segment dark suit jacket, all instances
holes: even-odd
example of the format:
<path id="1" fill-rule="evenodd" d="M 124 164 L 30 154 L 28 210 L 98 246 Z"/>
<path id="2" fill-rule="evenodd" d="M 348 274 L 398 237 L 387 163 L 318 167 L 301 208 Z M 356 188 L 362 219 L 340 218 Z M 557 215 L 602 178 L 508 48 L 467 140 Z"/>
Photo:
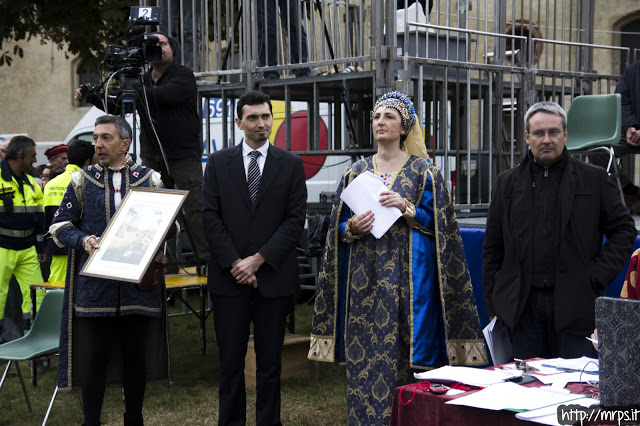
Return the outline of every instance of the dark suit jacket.
<path id="1" fill-rule="evenodd" d="M 622 139 L 625 139 L 626 130 L 630 127 L 634 127 L 640 130 L 640 60 L 627 66 L 621 78 L 616 86 L 615 93 L 621 94 L 622 113 L 621 126 Z"/>
<path id="2" fill-rule="evenodd" d="M 203 227 L 211 252 L 208 276 L 208 288 L 211 294 L 233 296 L 240 294 L 239 286 L 230 273 L 230 265 L 235 259 L 244 258 L 259 252 L 267 260 L 256 272 L 259 292 L 265 297 L 280 297 L 293 295 L 299 290 L 298 267 L 296 252 L 296 245 L 303 230 L 306 217 L 306 202 L 307 195 L 304 168 L 300 157 L 270 145 L 260 183 L 255 208 L 251 205 L 242 156 L 242 144 L 213 153 L 209 156 L 204 178 L 202 197 Z"/>
<path id="3" fill-rule="evenodd" d="M 555 326 L 558 331 L 580 334 L 591 333 L 594 328 L 594 306 L 596 298 L 604 295 L 605 287 L 611 283 L 623 268 L 626 260 L 631 254 L 637 233 L 634 222 L 617 189 L 603 169 L 569 157 L 560 184 L 558 195 L 558 210 L 561 216 L 561 228 L 559 237 L 559 254 L 556 266 L 554 297 Z M 483 288 L 486 310 L 489 315 L 497 315 L 511 330 L 517 324 L 531 289 L 532 279 L 531 264 L 537 260 L 531 244 L 534 232 L 531 217 L 537 213 L 532 210 L 530 159 L 528 155 L 519 166 L 500 173 L 492 189 L 492 199 L 488 214 L 483 252 Z M 603 247 L 603 234 L 608 239 Z"/>

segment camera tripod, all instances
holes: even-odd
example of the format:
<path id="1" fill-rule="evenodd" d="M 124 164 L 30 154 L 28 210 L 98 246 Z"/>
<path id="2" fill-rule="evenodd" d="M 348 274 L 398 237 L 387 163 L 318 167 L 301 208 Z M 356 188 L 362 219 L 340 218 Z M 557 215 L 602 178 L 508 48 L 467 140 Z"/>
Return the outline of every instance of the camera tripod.
<path id="1" fill-rule="evenodd" d="M 169 163 L 152 120 L 148 101 L 144 87 L 144 80 L 139 68 L 135 67 L 130 69 L 126 68 L 118 71 L 120 73 L 119 80 L 120 89 L 114 101 L 109 103 L 105 110 L 117 112 L 124 118 L 128 112 L 133 113 L 133 128 L 136 129 L 136 112 L 138 113 L 140 126 L 140 147 L 144 144 L 150 149 L 152 158 L 157 163 L 165 188 L 172 188 L 176 186 L 170 172 Z M 179 221 L 184 227 L 192 252 L 198 275 L 206 275 L 197 247 L 194 243 L 193 230 L 189 227 L 185 217 L 185 213 L 181 210 L 178 214 Z M 133 137 L 134 151 L 136 146 L 136 133 L 134 130 Z M 171 260 L 177 261 L 177 257 Z"/>

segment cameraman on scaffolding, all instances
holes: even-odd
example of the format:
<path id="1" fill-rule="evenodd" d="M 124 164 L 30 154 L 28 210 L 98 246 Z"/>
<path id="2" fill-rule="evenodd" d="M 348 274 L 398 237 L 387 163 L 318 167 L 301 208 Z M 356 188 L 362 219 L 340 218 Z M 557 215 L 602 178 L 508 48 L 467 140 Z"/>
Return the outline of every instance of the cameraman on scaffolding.
<path id="1" fill-rule="evenodd" d="M 143 79 L 144 94 L 141 88 L 137 89 L 140 99 L 148 99 L 149 114 L 167 160 L 167 165 L 171 180 L 163 175 L 163 182 L 174 182 L 178 189 L 190 191 L 184 206 L 184 219 L 191 241 L 192 249 L 196 256 L 199 275 L 206 275 L 206 267 L 209 257 L 209 250 L 202 230 L 201 205 L 201 191 L 203 178 L 202 167 L 202 156 L 203 146 L 199 136 L 201 121 L 197 107 L 198 103 L 196 81 L 192 70 L 178 63 L 181 49 L 178 41 L 160 32 L 153 32 L 158 39 L 157 45 L 161 48 L 162 54 L 159 60 L 151 61 L 151 69 L 144 74 Z M 163 171 L 161 156 L 154 155 L 152 148 L 155 135 L 150 135 L 142 125 L 140 137 L 140 145 L 142 164 L 155 170 Z M 81 86 L 75 93 L 75 99 L 79 101 L 85 98 L 89 102 L 105 111 L 103 99 L 95 93 L 87 93 Z M 120 105 L 109 103 L 109 113 L 115 114 L 120 113 Z M 171 248 L 170 258 L 177 260 Z M 167 272 L 178 272 L 170 269 Z"/>

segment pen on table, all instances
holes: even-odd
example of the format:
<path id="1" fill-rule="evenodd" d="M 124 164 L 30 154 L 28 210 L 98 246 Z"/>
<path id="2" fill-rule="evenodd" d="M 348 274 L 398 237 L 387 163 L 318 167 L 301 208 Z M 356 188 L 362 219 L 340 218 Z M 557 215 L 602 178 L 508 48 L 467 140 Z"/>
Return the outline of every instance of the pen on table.
<path id="1" fill-rule="evenodd" d="M 598 340 L 588 337 L 584 337 L 588 340 L 596 344 L 596 345 L 598 344 Z"/>

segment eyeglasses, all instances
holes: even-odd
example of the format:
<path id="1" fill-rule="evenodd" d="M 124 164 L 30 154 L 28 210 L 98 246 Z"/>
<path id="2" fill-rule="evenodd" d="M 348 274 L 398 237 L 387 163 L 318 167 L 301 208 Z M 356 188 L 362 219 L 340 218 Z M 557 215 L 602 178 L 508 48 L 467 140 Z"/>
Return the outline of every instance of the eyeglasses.
<path id="1" fill-rule="evenodd" d="M 542 130 L 536 130 L 531 132 L 527 132 L 535 139 L 543 139 L 547 133 L 551 139 L 556 139 L 565 132 L 564 131 L 563 129 L 554 128 L 546 131 Z"/>

